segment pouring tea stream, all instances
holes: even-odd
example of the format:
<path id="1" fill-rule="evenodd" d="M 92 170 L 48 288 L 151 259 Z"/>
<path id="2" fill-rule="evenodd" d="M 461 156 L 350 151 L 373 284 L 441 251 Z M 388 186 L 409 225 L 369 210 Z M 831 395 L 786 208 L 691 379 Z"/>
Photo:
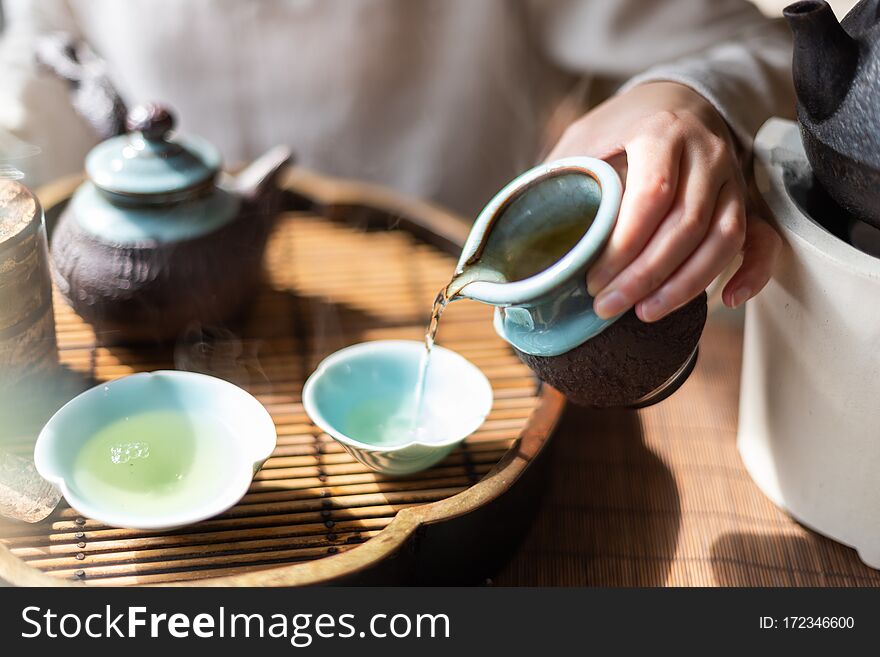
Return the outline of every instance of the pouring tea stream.
<path id="1" fill-rule="evenodd" d="M 425 340 L 429 355 L 444 307 L 453 300 L 464 298 L 495 306 L 494 327 L 540 379 L 556 387 L 573 402 L 593 407 L 640 407 L 659 402 L 680 387 L 693 369 L 707 308 L 705 293 L 664 319 L 650 324 L 641 322 L 632 311 L 605 320 L 593 311 L 593 299 L 586 288 L 586 273 L 609 239 L 621 204 L 622 186 L 616 171 L 605 161 L 587 157 L 571 157 L 539 165 L 517 177 L 501 190 L 480 213 L 465 244 L 451 281 L 437 296 Z M 430 357 L 426 354 L 419 380 L 423 382 Z"/>

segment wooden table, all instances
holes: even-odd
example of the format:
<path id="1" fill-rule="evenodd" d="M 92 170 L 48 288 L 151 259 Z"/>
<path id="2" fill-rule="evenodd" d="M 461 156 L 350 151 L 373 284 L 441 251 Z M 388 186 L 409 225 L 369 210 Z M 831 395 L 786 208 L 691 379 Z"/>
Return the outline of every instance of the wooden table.
<path id="1" fill-rule="evenodd" d="M 742 334 L 741 314 L 722 309 L 711 315 L 701 345 L 700 361 L 688 382 L 667 401 L 640 411 L 597 412 L 569 407 L 552 443 L 551 484 L 530 536 L 507 567 L 494 580 L 495 585 L 588 586 L 879 586 L 880 573 L 862 564 L 852 550 L 803 527 L 776 508 L 757 488 L 743 467 L 735 446 Z"/>

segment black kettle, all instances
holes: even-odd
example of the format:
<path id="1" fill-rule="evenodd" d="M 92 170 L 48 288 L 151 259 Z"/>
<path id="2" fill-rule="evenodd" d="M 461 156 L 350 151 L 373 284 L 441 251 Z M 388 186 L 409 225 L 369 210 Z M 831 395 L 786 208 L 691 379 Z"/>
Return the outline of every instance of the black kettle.
<path id="1" fill-rule="evenodd" d="M 793 75 L 798 101 L 798 115 L 804 147 L 816 178 L 835 201 L 858 218 L 880 229 L 880 0 L 861 0 L 839 24 L 829 4 L 823 0 L 803 0 L 787 6 L 783 13 L 794 34 Z"/>

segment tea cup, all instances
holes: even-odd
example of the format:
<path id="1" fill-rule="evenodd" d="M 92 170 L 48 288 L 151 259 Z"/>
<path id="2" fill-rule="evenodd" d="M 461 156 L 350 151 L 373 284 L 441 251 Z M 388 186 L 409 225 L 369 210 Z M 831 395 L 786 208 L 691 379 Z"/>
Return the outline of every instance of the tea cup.
<path id="1" fill-rule="evenodd" d="M 276 447 L 276 430 L 272 418 L 260 402 L 244 390 L 224 380 L 202 374 L 182 371 L 158 371 L 129 375 L 97 386 L 78 395 L 57 411 L 40 432 L 34 451 L 35 466 L 42 477 L 59 488 L 69 504 L 83 515 L 111 526 L 148 530 L 167 529 L 187 525 L 212 517 L 232 507 L 246 494 L 253 477 Z"/>
<path id="2" fill-rule="evenodd" d="M 338 442 L 356 459 L 373 470 L 390 475 L 408 475 L 427 468 L 439 462 L 482 424 L 491 409 L 493 398 L 491 385 L 479 368 L 454 351 L 435 345 L 430 353 L 421 404 L 418 400 L 419 372 L 427 351 L 422 341 L 384 340 L 362 343 L 342 349 L 323 360 L 307 381 L 303 390 L 303 402 L 306 412 L 315 424 Z"/>

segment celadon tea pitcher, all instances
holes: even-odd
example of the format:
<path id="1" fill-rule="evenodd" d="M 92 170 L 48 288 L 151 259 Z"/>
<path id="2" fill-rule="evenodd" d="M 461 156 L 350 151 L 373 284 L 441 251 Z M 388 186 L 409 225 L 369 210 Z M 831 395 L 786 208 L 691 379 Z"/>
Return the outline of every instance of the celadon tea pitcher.
<path id="1" fill-rule="evenodd" d="M 559 390 L 575 403 L 596 407 L 641 407 L 660 401 L 679 388 L 693 368 L 707 311 L 706 293 L 660 321 L 644 324 L 632 310 L 610 319 L 600 319 L 593 310 L 593 300 L 586 288 L 586 272 L 605 246 L 616 221 L 623 189 L 616 171 L 604 161 L 586 157 L 573 157 L 542 164 L 520 175 L 501 190 L 480 213 L 465 244 L 448 294 L 495 306 L 494 327 L 539 378 Z"/>

